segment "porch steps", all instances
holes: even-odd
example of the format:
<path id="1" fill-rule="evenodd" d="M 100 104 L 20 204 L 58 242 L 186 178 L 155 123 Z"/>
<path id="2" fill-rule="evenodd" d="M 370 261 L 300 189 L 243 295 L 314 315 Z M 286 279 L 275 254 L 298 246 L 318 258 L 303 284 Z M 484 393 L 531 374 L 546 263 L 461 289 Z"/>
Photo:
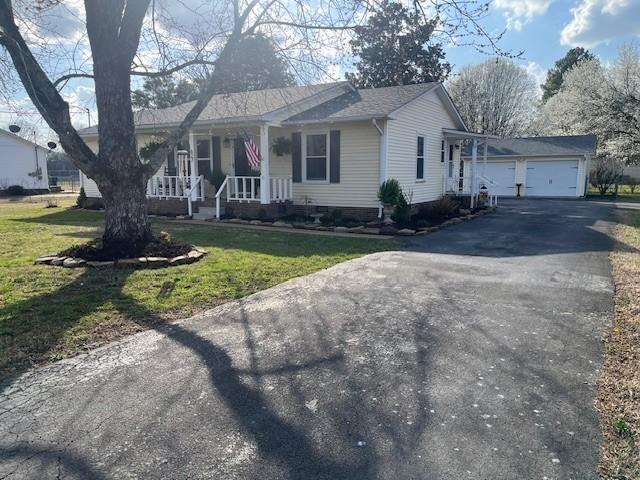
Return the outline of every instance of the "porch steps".
<path id="1" fill-rule="evenodd" d="M 198 212 L 193 212 L 193 220 L 204 220 L 211 219 L 215 218 L 216 214 L 216 209 L 213 207 L 198 206 Z M 221 207 L 221 215 L 225 214 L 224 213 L 224 207 Z"/>

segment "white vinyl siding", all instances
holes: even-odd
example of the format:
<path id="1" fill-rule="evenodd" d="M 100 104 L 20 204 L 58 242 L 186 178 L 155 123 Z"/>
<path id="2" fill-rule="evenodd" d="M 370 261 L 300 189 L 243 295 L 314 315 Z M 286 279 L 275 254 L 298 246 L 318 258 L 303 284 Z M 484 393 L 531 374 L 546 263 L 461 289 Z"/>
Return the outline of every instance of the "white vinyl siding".
<path id="1" fill-rule="evenodd" d="M 399 110 L 396 114 L 396 119 L 387 121 L 388 130 L 387 178 L 394 178 L 398 180 L 404 192 L 411 197 L 412 204 L 440 199 L 443 193 L 443 177 L 445 173 L 445 164 L 441 163 L 442 128 L 456 129 L 457 124 L 447 111 L 437 94 L 432 91 L 422 96 Z M 416 136 L 425 136 L 424 180 L 417 180 L 416 175 Z"/>
<path id="2" fill-rule="evenodd" d="M 0 132 L 0 189 L 4 189 L 13 185 L 19 185 L 27 189 L 42 190 L 48 188 L 47 160 L 48 150 L 40 147 L 36 149 L 35 145 L 9 133 Z M 35 175 L 36 168 L 40 168 L 40 177 Z"/>
<path id="3" fill-rule="evenodd" d="M 87 197 L 100 198 L 101 195 L 95 182 L 87 177 L 84 173 L 80 172 L 80 181 Z M 137 135 L 138 148 L 139 148 L 157 139 L 154 136 L 146 134 Z M 85 142 L 91 150 L 97 153 L 98 149 L 98 141 L 96 137 L 85 138 Z M 163 173 L 166 166 L 166 160 L 157 171 Z"/>
<path id="4" fill-rule="evenodd" d="M 341 132 L 340 149 L 340 183 L 312 182 L 305 182 L 293 183 L 294 203 L 302 205 L 306 203 L 310 205 L 341 207 L 362 207 L 377 208 L 379 204 L 377 197 L 379 177 L 380 134 L 370 122 L 354 122 L 352 123 L 337 123 L 329 125 L 321 125 L 305 126 L 298 129 L 270 129 L 270 137 L 283 136 L 290 138 L 293 131 L 302 132 L 304 142 L 304 134 L 337 130 Z M 278 156 L 271 152 L 270 161 L 270 172 L 272 176 L 292 176 L 291 155 Z"/>

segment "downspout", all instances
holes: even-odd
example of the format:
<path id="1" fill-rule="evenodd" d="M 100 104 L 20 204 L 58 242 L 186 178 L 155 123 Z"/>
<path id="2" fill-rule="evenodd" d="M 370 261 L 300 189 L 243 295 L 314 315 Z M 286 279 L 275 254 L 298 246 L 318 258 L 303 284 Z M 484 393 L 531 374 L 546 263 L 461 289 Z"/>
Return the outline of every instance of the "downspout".
<path id="1" fill-rule="evenodd" d="M 388 135 L 387 121 L 386 120 L 382 129 L 374 117 L 371 122 L 378 132 L 380 136 L 380 144 L 379 167 L 379 183 L 382 184 L 387 178 L 387 157 Z M 382 218 L 383 212 L 383 208 L 381 204 L 379 204 L 378 211 L 378 218 Z"/>

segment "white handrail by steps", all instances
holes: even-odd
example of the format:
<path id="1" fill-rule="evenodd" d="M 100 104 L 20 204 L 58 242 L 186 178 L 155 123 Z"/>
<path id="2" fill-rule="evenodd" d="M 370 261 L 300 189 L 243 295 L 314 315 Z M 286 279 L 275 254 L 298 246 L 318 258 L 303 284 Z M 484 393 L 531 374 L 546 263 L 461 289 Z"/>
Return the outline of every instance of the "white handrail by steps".
<path id="1" fill-rule="evenodd" d="M 224 180 L 215 195 L 216 205 L 216 219 L 220 219 L 221 214 L 220 213 L 221 206 L 220 205 L 220 197 L 227 184 L 229 176 L 226 176 Z"/>
<path id="2" fill-rule="evenodd" d="M 202 192 L 202 184 L 203 176 L 201 175 L 195 178 L 195 180 L 191 186 L 187 191 L 188 207 L 188 215 L 191 216 L 193 215 L 193 209 L 192 204 L 193 200 L 204 200 L 204 196 Z M 199 191 L 196 187 L 200 186 Z"/>

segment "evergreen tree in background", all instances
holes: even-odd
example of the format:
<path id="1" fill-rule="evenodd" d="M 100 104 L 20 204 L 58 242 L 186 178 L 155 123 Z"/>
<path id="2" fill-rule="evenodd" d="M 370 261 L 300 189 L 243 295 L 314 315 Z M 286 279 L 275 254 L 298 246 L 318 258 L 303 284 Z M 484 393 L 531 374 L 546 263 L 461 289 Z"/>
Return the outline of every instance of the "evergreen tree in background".
<path id="1" fill-rule="evenodd" d="M 150 77 L 145 80 L 142 89 L 137 89 L 132 92 L 132 103 L 135 108 L 141 108 L 158 109 L 165 108 L 188 102 L 196 99 L 200 90 L 197 82 L 184 79 L 177 82 L 170 76 L 164 76 L 160 77 Z"/>
<path id="2" fill-rule="evenodd" d="M 288 70 L 285 60 L 278 56 L 272 42 L 264 36 L 260 35 L 243 38 L 239 44 L 238 49 L 229 67 L 217 82 L 215 93 L 230 93 L 288 86 L 294 84 L 294 79 Z M 132 97 L 133 106 L 137 108 L 149 108 L 154 109 L 165 108 L 188 102 L 196 99 L 201 89 L 201 81 L 183 79 L 176 82 L 172 76 L 146 78 L 142 88 L 134 91 Z"/>
<path id="3" fill-rule="evenodd" d="M 560 89 L 563 83 L 563 78 L 565 73 L 570 70 L 576 65 L 586 60 L 592 60 L 595 58 L 593 54 L 581 47 L 577 47 L 568 51 L 564 57 L 556 62 L 554 67 L 548 71 L 545 83 L 541 86 L 543 90 L 543 94 L 542 99 L 543 103 L 556 94 Z"/>
<path id="4" fill-rule="evenodd" d="M 384 2 L 369 19 L 367 25 L 354 28 L 355 37 L 350 41 L 353 55 L 358 58 L 354 65 L 358 70 L 354 73 L 347 73 L 346 78 L 360 88 L 380 87 L 413 84 L 434 81 L 442 81 L 446 79 L 451 69 L 451 65 L 444 60 L 445 54 L 441 43 L 429 44 L 437 23 L 435 19 L 425 20 L 423 14 L 415 10 L 411 10 L 396 2 Z"/>

